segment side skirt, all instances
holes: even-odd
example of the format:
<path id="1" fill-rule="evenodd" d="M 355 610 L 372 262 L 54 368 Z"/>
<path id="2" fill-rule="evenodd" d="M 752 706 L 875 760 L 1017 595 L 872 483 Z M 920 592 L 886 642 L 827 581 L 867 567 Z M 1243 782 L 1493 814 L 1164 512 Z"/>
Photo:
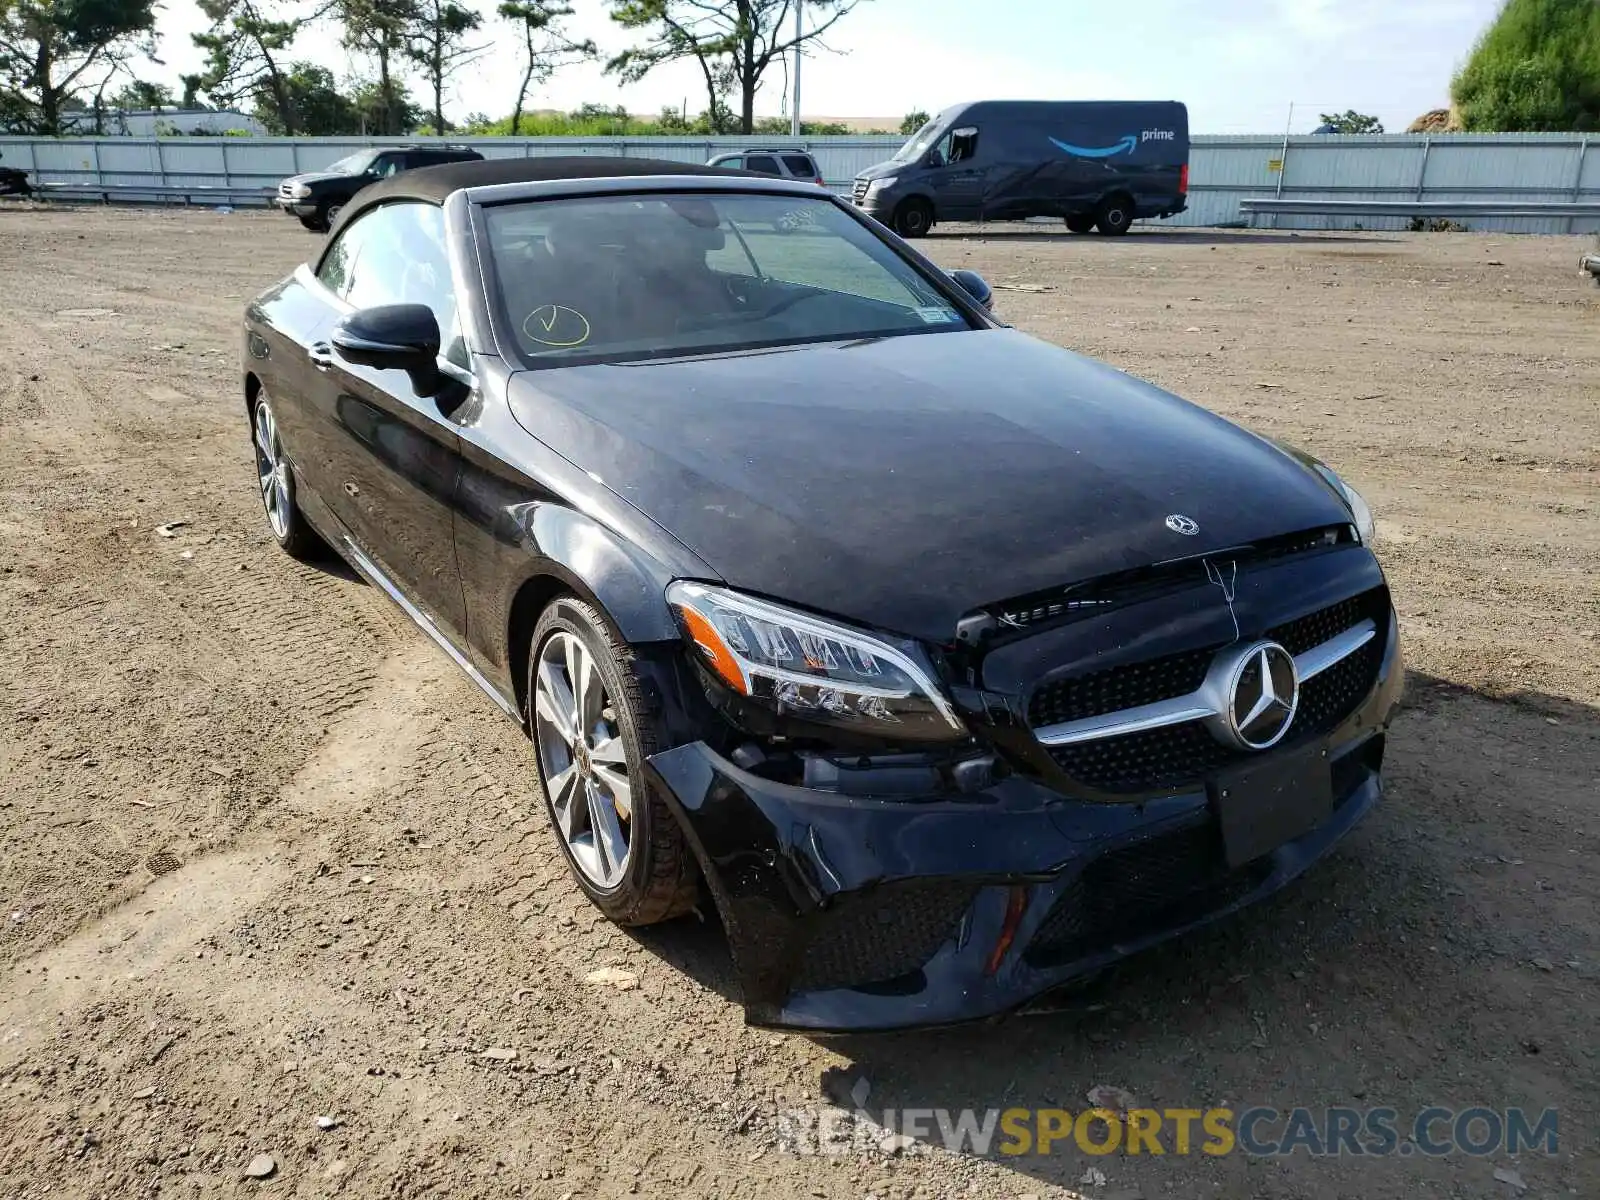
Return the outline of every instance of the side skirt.
<path id="1" fill-rule="evenodd" d="M 485 692 L 506 715 L 521 724 L 521 718 L 514 703 L 500 692 L 435 626 L 399 589 L 380 568 L 361 551 L 347 534 L 343 539 L 343 554 L 357 571 L 371 583 L 379 588 L 425 633 L 440 647 L 465 674 Z"/>

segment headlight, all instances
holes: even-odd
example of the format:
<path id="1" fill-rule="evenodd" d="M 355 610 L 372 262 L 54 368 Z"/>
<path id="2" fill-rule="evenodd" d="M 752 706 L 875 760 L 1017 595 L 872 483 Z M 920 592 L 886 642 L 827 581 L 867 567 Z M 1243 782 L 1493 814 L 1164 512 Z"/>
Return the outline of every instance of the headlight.
<path id="1" fill-rule="evenodd" d="M 876 191 L 893 187 L 898 181 L 898 177 L 892 176 L 874 179 L 870 181 L 868 191 Z"/>
<path id="2" fill-rule="evenodd" d="M 1370 545 L 1375 539 L 1375 525 L 1372 512 L 1362 496 L 1354 489 L 1341 481 L 1341 489 L 1350 507 L 1359 533 L 1363 542 Z"/>
<path id="3" fill-rule="evenodd" d="M 294 185 L 291 194 L 294 198 L 304 198 L 311 195 L 311 188 L 307 185 L 302 183 Z"/>
<path id="4" fill-rule="evenodd" d="M 773 710 L 777 715 L 875 737 L 924 741 L 965 736 L 966 729 L 926 670 L 909 654 L 869 634 L 720 588 L 682 581 L 670 584 L 665 595 L 706 668 L 734 692 Z"/>
<path id="5" fill-rule="evenodd" d="M 1369 545 L 1373 542 L 1375 535 L 1375 527 L 1372 512 L 1362 496 L 1329 468 L 1319 465 L 1319 473 L 1340 493 L 1351 512 L 1352 518 L 1362 542 Z"/>

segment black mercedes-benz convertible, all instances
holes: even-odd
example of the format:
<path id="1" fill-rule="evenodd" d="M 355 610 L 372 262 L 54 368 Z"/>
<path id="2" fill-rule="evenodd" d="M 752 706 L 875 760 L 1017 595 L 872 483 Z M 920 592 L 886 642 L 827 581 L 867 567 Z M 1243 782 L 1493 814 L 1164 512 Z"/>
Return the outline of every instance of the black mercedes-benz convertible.
<path id="1" fill-rule="evenodd" d="M 671 162 L 536 157 L 410 171 L 366 189 L 345 209 L 317 259 L 253 300 L 246 315 L 243 394 L 266 512 L 278 543 L 296 557 L 331 548 L 399 605 L 532 738 L 532 777 L 578 885 L 615 922 L 639 926 L 685 914 L 704 892 L 722 919 L 751 1022 L 823 1030 L 883 1029 L 995 1015 L 1274 892 L 1329 850 L 1378 800 L 1386 728 L 1402 682 L 1395 618 L 1363 500 L 1327 467 L 1116 370 L 1011 330 L 993 316 L 980 278 L 943 272 L 890 232 L 817 186 Z"/>

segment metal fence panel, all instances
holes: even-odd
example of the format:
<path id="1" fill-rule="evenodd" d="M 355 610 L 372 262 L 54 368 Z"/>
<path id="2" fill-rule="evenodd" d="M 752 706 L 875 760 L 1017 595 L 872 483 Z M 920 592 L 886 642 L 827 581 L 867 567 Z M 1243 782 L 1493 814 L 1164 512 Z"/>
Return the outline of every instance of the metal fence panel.
<path id="1" fill-rule="evenodd" d="M 1239 202 L 1247 197 L 1442 200 L 1496 198 L 1543 201 L 1600 200 L 1600 137 L 1561 134 L 1533 135 L 1197 136 L 1192 148 L 1189 211 L 1162 223 L 1187 226 L 1240 223 Z M 6 165 L 28 170 L 44 183 L 261 189 L 263 201 L 279 179 L 298 172 L 324 169 L 338 158 L 370 145 L 403 144 L 409 139 L 317 138 L 127 138 L 35 139 L 6 137 L 0 143 Z M 843 191 L 859 171 L 889 157 L 903 141 L 898 136 L 864 135 L 793 139 L 787 137 L 559 138 L 451 138 L 493 158 L 569 154 L 646 156 L 700 163 L 720 152 L 756 145 L 805 148 L 813 155 L 828 184 Z M 1555 233 L 1594 228 L 1594 219 L 1553 217 L 1472 221 L 1473 228 Z M 1347 217 L 1297 214 L 1269 218 L 1279 228 L 1347 228 L 1356 222 Z M 1402 227 L 1401 218 L 1368 218 L 1364 227 Z"/>

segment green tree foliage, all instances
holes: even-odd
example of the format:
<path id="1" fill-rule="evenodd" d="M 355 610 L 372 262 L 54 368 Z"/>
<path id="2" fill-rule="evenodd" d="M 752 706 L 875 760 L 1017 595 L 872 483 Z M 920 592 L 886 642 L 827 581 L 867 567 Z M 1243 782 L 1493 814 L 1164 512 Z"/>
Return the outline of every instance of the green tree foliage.
<path id="1" fill-rule="evenodd" d="M 1495 21 L 1484 34 L 1452 84 L 1452 96 L 1467 131 L 1600 131 L 1600 4 L 1593 0 L 1508 0 Z"/>
<path id="2" fill-rule="evenodd" d="M 802 122 L 801 129 L 802 136 L 845 136 L 852 132 L 848 125 L 841 123 Z M 752 132 L 759 134 L 789 136 L 791 129 L 791 122 L 786 116 L 757 119 Z"/>
<path id="3" fill-rule="evenodd" d="M 906 114 L 901 123 L 899 132 L 903 135 L 908 137 L 920 130 L 931 118 L 927 112 L 922 110 L 914 110 Z"/>
<path id="4" fill-rule="evenodd" d="M 447 81 L 458 71 L 490 50 L 490 43 L 467 44 L 469 36 L 482 26 L 482 14 L 451 0 L 417 0 L 417 16 L 407 33 L 407 55 L 423 72 L 432 97 L 432 130 L 441 135 L 452 128 L 443 115 L 443 95 Z"/>
<path id="5" fill-rule="evenodd" d="M 258 82 L 254 94 L 254 114 L 272 135 L 287 135 L 286 113 L 292 113 L 298 134 L 309 136 L 329 136 L 356 132 L 360 126 L 354 104 L 342 94 L 332 73 L 326 68 L 306 62 L 293 62 L 282 76 L 289 103 L 281 105 L 278 92 L 267 78 Z"/>
<path id="6" fill-rule="evenodd" d="M 195 45 L 206 52 L 207 60 L 199 86 L 219 108 L 236 108 L 247 98 L 254 100 L 256 113 L 271 130 L 290 136 L 305 132 L 298 118 L 286 60 L 293 41 L 309 16 L 281 16 L 266 7 L 265 0 L 197 0 L 200 9 L 212 22 L 207 31 L 192 36 Z"/>
<path id="7" fill-rule="evenodd" d="M 55 136 L 64 132 L 64 117 L 79 92 L 88 89 L 92 98 L 100 95 L 133 54 L 154 55 L 155 0 L 0 0 L 0 129 Z"/>
<path id="8" fill-rule="evenodd" d="M 108 102 L 111 107 L 126 110 L 146 110 L 174 106 L 176 101 L 171 88 L 165 84 L 136 79 L 126 84 L 117 92 L 110 97 Z"/>
<path id="9" fill-rule="evenodd" d="M 401 135 L 413 133 L 426 118 L 426 114 L 412 99 L 404 82 L 395 77 L 386 82 L 376 79 L 347 87 L 355 126 L 350 132 L 366 135 Z"/>
<path id="10" fill-rule="evenodd" d="M 1384 134 L 1384 127 L 1377 117 L 1360 113 L 1352 108 L 1341 114 L 1321 114 L 1320 118 L 1323 124 L 1332 128 L 1335 133 L 1344 134 Z"/>
<path id="11" fill-rule="evenodd" d="M 511 119 L 511 134 L 520 134 L 522 113 L 530 87 L 536 82 L 544 83 L 562 66 L 593 59 L 599 54 L 593 40 L 575 40 L 565 31 L 565 20 L 574 12 L 570 6 L 550 0 L 506 0 L 498 6 L 498 14 L 518 29 L 523 45 L 523 69 Z"/>
<path id="12" fill-rule="evenodd" d="M 417 0 L 335 0 L 334 12 L 344 30 L 343 43 L 347 49 L 369 56 L 377 67 L 376 81 L 365 88 L 361 111 L 368 124 L 367 132 L 378 135 L 391 135 L 410 132 L 418 123 L 404 85 L 396 76 L 397 69 L 407 57 L 408 35 L 420 18 Z"/>
<path id="13" fill-rule="evenodd" d="M 606 68 L 628 82 L 636 82 L 664 63 L 693 60 L 699 67 L 705 84 L 713 132 L 728 131 L 727 97 L 736 93 L 739 99 L 738 132 L 754 133 L 754 100 L 766 70 L 798 45 L 816 41 L 854 8 L 858 0 L 805 0 L 807 12 L 814 14 L 814 26 L 794 34 L 795 6 L 802 0 L 608 0 L 612 19 L 626 29 L 641 31 L 647 40 L 612 57 Z"/>

